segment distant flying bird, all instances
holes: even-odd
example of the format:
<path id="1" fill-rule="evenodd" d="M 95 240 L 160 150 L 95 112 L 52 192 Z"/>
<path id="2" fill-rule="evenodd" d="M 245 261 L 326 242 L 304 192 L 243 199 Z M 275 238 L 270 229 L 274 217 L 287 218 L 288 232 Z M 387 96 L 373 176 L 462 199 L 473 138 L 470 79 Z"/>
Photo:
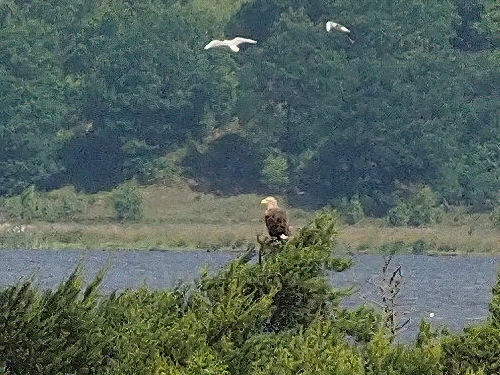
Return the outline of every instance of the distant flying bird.
<path id="1" fill-rule="evenodd" d="M 230 40 L 214 40 L 207 44 L 204 48 L 204 49 L 208 49 L 216 47 L 227 47 L 231 49 L 232 51 L 237 52 L 240 50 L 238 46 L 239 44 L 246 43 L 255 44 L 258 42 L 256 41 L 251 39 L 239 37 L 235 37 L 234 39 Z"/>
<path id="2" fill-rule="evenodd" d="M 274 197 L 267 197 L 260 202 L 266 205 L 265 218 L 265 222 L 268 229 L 269 235 L 274 238 L 280 240 L 286 240 L 290 233 L 290 231 L 287 218 L 286 211 L 278 206 L 277 201 Z"/>
<path id="3" fill-rule="evenodd" d="M 332 29 L 338 31 L 348 34 L 352 32 L 346 27 L 340 24 L 336 23 L 337 22 L 328 21 L 326 24 L 326 28 L 327 32 L 330 32 Z M 352 39 L 348 36 L 348 37 L 352 44 L 355 41 Z"/>

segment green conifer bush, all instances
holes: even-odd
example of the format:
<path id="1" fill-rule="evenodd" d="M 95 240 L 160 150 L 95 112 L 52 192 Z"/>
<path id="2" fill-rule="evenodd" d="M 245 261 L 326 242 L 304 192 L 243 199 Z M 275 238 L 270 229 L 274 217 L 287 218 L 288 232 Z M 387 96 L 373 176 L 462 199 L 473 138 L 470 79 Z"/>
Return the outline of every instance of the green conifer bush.
<path id="1" fill-rule="evenodd" d="M 108 338 L 103 335 L 104 318 L 99 314 L 97 288 L 102 278 L 102 273 L 87 287 L 83 287 L 79 268 L 55 290 L 40 292 L 30 280 L 0 291 L 0 365 L 7 369 L 7 374 L 25 374 L 96 373 L 106 366 L 107 358 L 103 350 L 107 343 Z"/>
<path id="2" fill-rule="evenodd" d="M 343 220 L 344 220 L 346 224 L 352 225 L 358 222 L 363 219 L 364 215 L 363 206 L 358 195 L 357 194 L 350 198 L 352 199 L 347 200 L 347 198 L 343 198 L 339 207 L 339 211 Z"/>

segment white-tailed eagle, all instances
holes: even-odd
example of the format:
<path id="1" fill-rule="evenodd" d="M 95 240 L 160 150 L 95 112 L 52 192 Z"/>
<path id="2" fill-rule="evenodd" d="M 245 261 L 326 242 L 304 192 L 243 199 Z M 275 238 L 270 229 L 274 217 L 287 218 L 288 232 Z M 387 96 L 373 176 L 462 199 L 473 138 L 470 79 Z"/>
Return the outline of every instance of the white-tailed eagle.
<path id="1" fill-rule="evenodd" d="M 286 212 L 284 209 L 278 206 L 277 201 L 274 197 L 267 197 L 260 202 L 266 205 L 265 217 L 265 221 L 270 237 L 281 240 L 287 239 L 290 233 Z"/>

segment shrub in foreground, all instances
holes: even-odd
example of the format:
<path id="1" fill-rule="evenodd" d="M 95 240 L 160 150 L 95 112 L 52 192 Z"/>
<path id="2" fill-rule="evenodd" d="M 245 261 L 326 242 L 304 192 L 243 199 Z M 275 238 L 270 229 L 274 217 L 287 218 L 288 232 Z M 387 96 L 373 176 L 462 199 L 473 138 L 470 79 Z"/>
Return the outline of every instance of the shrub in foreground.
<path id="1" fill-rule="evenodd" d="M 30 281 L 2 290 L 0 294 L 0 361 L 0 369 L 3 365 L 6 374 L 39 374 L 80 373 L 96 373 L 107 365 L 107 357 L 104 353 L 108 338 L 103 334 L 104 320 L 99 313 L 99 302 L 95 291 L 101 280 L 101 274 L 88 286 L 84 289 L 77 270 L 54 291 L 39 292 Z"/>

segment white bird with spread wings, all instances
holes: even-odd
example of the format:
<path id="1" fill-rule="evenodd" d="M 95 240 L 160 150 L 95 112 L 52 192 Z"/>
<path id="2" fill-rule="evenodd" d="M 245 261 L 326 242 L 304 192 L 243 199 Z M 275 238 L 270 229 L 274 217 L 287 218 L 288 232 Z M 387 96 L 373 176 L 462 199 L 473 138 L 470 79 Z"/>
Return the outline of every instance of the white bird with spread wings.
<path id="1" fill-rule="evenodd" d="M 227 47 L 231 49 L 232 51 L 237 52 L 240 50 L 239 45 L 243 43 L 257 44 L 257 41 L 251 39 L 239 37 L 235 37 L 234 39 L 230 40 L 214 40 L 207 44 L 204 48 L 204 49 L 208 49 L 216 47 Z"/>
<path id="2" fill-rule="evenodd" d="M 352 33 L 351 32 L 348 28 L 340 24 L 336 23 L 337 22 L 328 21 L 326 24 L 326 28 L 327 32 L 330 32 L 332 29 L 338 31 L 348 34 Z M 352 39 L 348 36 L 348 37 L 352 44 L 355 41 Z"/>

